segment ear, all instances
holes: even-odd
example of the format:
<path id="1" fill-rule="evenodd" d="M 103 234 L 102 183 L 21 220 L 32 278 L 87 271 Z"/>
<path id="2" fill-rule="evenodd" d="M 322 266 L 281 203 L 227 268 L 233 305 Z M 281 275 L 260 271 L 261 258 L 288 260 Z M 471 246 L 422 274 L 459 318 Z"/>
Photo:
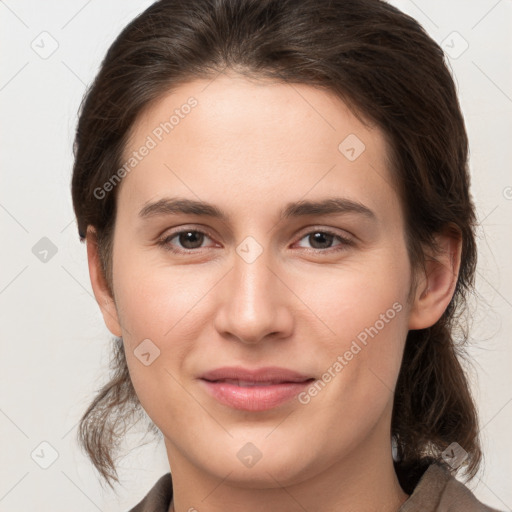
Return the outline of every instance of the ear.
<path id="1" fill-rule="evenodd" d="M 120 337 L 122 336 L 122 332 L 120 324 L 114 299 L 110 293 L 104 273 L 101 264 L 98 248 L 96 231 L 92 226 L 88 226 L 86 237 L 87 253 L 90 279 L 94 294 L 103 316 L 106 326 L 113 335 Z"/>
<path id="2" fill-rule="evenodd" d="M 409 329 L 411 330 L 427 328 L 435 324 L 443 314 L 453 297 L 459 273 L 462 244 L 462 236 L 459 230 L 455 228 L 446 230 L 436 235 L 436 241 L 439 246 L 439 251 L 434 254 L 428 254 L 425 262 L 426 272 L 422 274 L 417 287 L 413 304 L 410 311 L 409 320 Z"/>

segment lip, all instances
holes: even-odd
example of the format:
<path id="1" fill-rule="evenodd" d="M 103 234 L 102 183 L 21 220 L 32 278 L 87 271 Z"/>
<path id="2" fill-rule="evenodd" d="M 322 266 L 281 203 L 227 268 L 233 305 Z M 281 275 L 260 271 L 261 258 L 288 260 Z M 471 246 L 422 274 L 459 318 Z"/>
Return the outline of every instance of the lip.
<path id="1" fill-rule="evenodd" d="M 279 367 L 273 366 L 271 367 L 265 367 L 254 369 L 249 369 L 241 367 L 222 367 L 207 372 L 201 375 L 200 378 L 211 381 L 226 380 L 226 379 L 247 381 L 256 382 L 270 382 L 274 383 L 293 382 L 302 382 L 312 378 L 312 376 L 305 375 L 295 371 Z"/>
<path id="2" fill-rule="evenodd" d="M 288 369 L 276 367 L 268 367 L 256 369 L 248 369 L 240 367 L 223 367 L 207 372 L 200 377 L 200 381 L 208 392 L 221 403 L 236 409 L 248 411 L 261 411 L 274 408 L 296 397 L 314 378 Z"/>

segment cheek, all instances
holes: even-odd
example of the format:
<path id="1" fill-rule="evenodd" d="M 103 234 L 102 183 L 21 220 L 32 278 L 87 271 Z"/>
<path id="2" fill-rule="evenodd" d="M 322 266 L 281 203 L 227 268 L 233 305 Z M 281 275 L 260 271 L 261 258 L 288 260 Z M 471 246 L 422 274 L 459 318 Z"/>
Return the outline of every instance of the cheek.
<path id="1" fill-rule="evenodd" d="M 315 273 L 299 272 L 290 278 L 294 284 L 294 291 L 316 315 L 316 322 L 324 324 L 324 340 L 328 343 L 332 342 L 332 347 L 339 347 L 340 342 L 344 343 L 355 338 L 360 334 L 363 342 L 368 329 L 376 335 L 374 327 L 385 337 L 393 330 L 400 332 L 404 329 L 404 321 L 409 283 L 408 262 L 405 254 L 382 250 L 363 258 L 354 257 L 344 262 L 338 268 L 322 269 Z"/>
<path id="2" fill-rule="evenodd" d="M 116 270 L 116 302 L 119 314 L 124 322 L 123 326 L 132 342 L 136 342 L 140 337 L 163 341 L 172 337 L 177 330 L 186 337 L 182 331 L 190 327 L 190 317 L 193 317 L 194 309 L 212 286 L 214 281 L 211 277 L 199 278 L 198 274 L 193 265 L 176 266 L 166 265 L 161 262 L 151 262 L 142 255 L 121 256 L 118 260 Z"/>
<path id="3" fill-rule="evenodd" d="M 199 323 L 194 315 L 194 307 L 205 293 L 202 288 L 194 284 L 192 271 L 172 271 L 155 268 L 148 269 L 126 261 L 118 266 L 118 283 L 116 287 L 117 308 L 123 327 L 123 339 L 126 357 L 131 379 L 137 395 L 144 409 L 157 426 L 165 431 L 171 425 L 178 428 L 175 418 L 179 411 L 190 411 L 190 396 L 183 392 L 182 381 L 187 358 L 194 346 L 193 341 L 198 339 Z M 199 414 L 198 410 L 193 410 L 194 414 Z"/>
<path id="4" fill-rule="evenodd" d="M 330 390 L 326 395 L 335 403 L 343 402 L 363 405 L 359 414 L 371 414 L 370 407 L 375 411 L 381 410 L 390 398 L 399 372 L 403 350 L 408 328 L 406 299 L 409 287 L 409 266 L 405 252 L 382 251 L 363 263 L 359 262 L 330 281 L 330 286 L 324 288 L 323 293 L 310 291 L 305 300 L 329 329 L 323 329 L 322 343 L 321 370 L 336 375 L 328 386 Z M 307 294 L 308 286 L 303 286 L 302 293 Z M 330 374 L 324 374 L 327 380 Z M 356 413 L 353 421 L 357 421 Z"/>
<path id="5" fill-rule="evenodd" d="M 331 440 L 328 449 L 338 453 L 350 446 L 357 446 L 385 416 L 391 414 L 391 406 L 402 357 L 403 348 L 407 332 L 406 307 L 400 299 L 400 290 L 391 286 L 383 289 L 377 287 L 357 289 L 354 294 L 330 303 L 330 314 L 323 316 L 337 335 L 323 336 L 318 368 L 322 374 L 317 385 L 301 398 L 304 408 L 304 428 L 313 437 L 318 431 Z M 309 416 L 316 418 L 314 423 L 308 421 Z M 324 455 L 330 457 L 331 451 Z"/>

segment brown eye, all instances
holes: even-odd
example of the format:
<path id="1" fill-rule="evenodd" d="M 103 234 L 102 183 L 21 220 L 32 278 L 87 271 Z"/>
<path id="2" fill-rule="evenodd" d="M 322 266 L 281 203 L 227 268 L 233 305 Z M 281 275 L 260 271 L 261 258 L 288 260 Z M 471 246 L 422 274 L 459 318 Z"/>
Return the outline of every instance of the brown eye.
<path id="1" fill-rule="evenodd" d="M 321 232 L 317 232 L 308 235 L 308 240 L 311 244 L 313 248 L 318 249 L 325 249 L 330 247 L 335 237 L 333 235 Z"/>
<path id="2" fill-rule="evenodd" d="M 348 246 L 354 244 L 351 240 L 335 233 L 323 230 L 316 230 L 308 233 L 299 240 L 307 240 L 311 247 L 302 247 L 322 252 L 327 252 L 327 250 L 332 249 L 336 251 L 345 249 Z M 339 243 L 332 245 L 337 239 Z"/>
<path id="3" fill-rule="evenodd" d="M 184 231 L 176 235 L 178 240 L 183 247 L 187 249 L 195 249 L 200 247 L 204 238 L 204 234 L 200 232 L 196 231 Z"/>
<path id="4" fill-rule="evenodd" d="M 175 232 L 161 239 L 158 243 L 159 245 L 172 252 L 183 253 L 197 249 L 201 249 L 205 238 L 210 238 L 207 234 L 199 230 L 192 230 L 188 229 Z"/>

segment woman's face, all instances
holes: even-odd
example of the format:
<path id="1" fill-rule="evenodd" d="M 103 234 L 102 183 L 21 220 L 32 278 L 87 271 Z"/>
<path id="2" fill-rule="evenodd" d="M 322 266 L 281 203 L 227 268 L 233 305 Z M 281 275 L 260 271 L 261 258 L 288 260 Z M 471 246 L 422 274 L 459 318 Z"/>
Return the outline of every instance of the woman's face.
<path id="1" fill-rule="evenodd" d="M 307 86 L 248 81 L 236 75 L 222 75 L 213 81 L 199 80 L 182 86 L 155 104 L 138 119 L 125 152 L 125 166 L 119 190 L 113 250 L 113 280 L 116 310 L 106 321 L 112 333 L 123 337 L 131 378 L 142 406 L 163 434 L 172 469 L 180 465 L 251 486 L 291 484 L 313 476 L 340 462 L 367 464 L 373 458 L 390 454 L 390 423 L 394 389 L 411 320 L 408 299 L 411 271 L 405 245 L 403 216 L 387 163 L 387 147 L 381 130 L 364 126 L 335 95 Z M 234 373 L 205 374 L 226 366 L 249 371 L 276 367 L 296 373 L 259 374 L 260 384 L 252 387 L 254 374 L 242 375 L 240 386 Z M 205 204 L 180 210 L 178 200 Z"/>

